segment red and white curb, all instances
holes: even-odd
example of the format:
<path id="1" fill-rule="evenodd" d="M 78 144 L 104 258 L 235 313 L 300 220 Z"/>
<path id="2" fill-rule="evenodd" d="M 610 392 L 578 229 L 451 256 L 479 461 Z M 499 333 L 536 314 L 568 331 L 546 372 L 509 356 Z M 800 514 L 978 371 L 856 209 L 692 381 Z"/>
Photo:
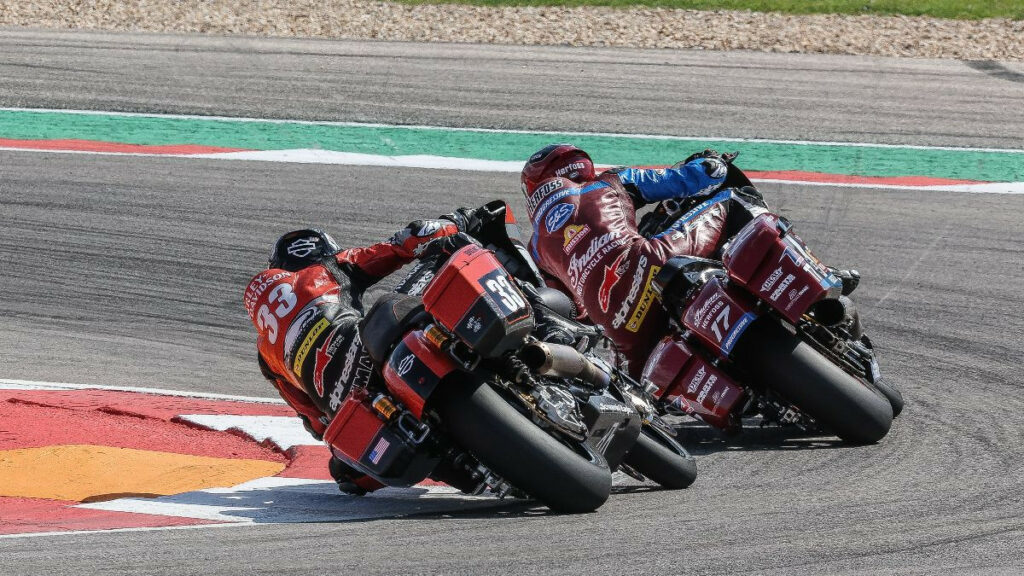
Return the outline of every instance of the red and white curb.
<path id="1" fill-rule="evenodd" d="M 154 157 L 308 164 L 406 168 L 508 173 L 519 173 L 522 169 L 523 161 L 506 161 L 426 155 L 384 155 L 314 149 L 244 150 L 194 145 L 176 145 L 172 146 L 124 144 L 78 140 L 22 140 L 0 139 L 0 151 L 25 151 L 51 153 Z M 1024 194 L 1024 182 L 982 182 L 924 177 L 869 177 L 839 174 L 828 174 L 790 170 L 786 171 L 748 171 L 748 175 L 755 184 L 764 183 L 818 187 L 835 187 L 915 191 L 999 194 Z M 611 166 L 600 166 L 600 170 Z"/>
<path id="2" fill-rule="evenodd" d="M 386 488 L 360 498 L 340 493 L 327 472 L 328 449 L 309 435 L 281 400 L 162 390 L 82 385 L 0 379 L 0 465 L 4 455 L 43 446 L 92 445 L 202 455 L 283 460 L 284 469 L 273 476 L 258 478 L 232 486 L 197 490 L 157 497 L 116 497 L 88 503 L 9 495 L 14 487 L 0 485 L 0 538 L 106 532 L 312 522 L 340 522 L 491 507 L 508 503 L 489 496 L 473 497 L 443 485 L 430 484 L 407 488 Z"/>

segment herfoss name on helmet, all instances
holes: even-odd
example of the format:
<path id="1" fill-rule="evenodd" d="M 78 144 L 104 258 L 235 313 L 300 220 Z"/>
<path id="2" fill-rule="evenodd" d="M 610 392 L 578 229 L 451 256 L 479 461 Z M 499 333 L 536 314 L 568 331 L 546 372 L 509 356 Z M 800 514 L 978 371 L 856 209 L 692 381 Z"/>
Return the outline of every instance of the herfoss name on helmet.
<path id="1" fill-rule="evenodd" d="M 579 171 L 585 169 L 586 167 L 585 163 L 581 162 L 574 162 L 556 170 L 554 174 L 558 177 L 567 176 L 570 180 L 579 176 Z"/>

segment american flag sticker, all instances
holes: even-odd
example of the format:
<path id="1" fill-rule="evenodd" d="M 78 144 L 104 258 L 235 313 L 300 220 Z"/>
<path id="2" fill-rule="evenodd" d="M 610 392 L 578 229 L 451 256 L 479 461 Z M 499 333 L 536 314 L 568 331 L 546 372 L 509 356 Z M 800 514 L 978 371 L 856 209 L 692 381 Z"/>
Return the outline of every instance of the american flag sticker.
<path id="1" fill-rule="evenodd" d="M 381 459 L 391 444 L 386 439 L 381 437 L 369 455 L 369 460 L 374 464 L 378 464 Z"/>

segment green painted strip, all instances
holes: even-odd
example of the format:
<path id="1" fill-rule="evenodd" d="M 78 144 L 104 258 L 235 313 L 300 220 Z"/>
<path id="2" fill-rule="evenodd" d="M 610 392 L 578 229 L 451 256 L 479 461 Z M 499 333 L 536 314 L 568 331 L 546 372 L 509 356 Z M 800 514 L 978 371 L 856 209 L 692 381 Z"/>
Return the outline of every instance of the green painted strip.
<path id="1" fill-rule="evenodd" d="M 522 161 L 534 151 L 554 141 L 570 141 L 587 150 L 598 164 L 664 165 L 673 163 L 705 147 L 742 152 L 742 165 L 748 170 L 767 171 L 793 170 L 866 176 L 921 176 L 993 182 L 1024 181 L 1024 154 L 1011 152 L 934 149 L 909 149 L 813 144 L 756 142 L 690 141 L 628 138 L 611 135 L 562 135 L 479 131 L 455 131 L 442 128 L 386 127 L 166 117 L 0 110 L 0 138 L 21 139 L 79 139 L 150 145 L 191 144 L 261 150 L 276 150 L 305 148 L 387 155 L 430 155 L 491 160 Z"/>

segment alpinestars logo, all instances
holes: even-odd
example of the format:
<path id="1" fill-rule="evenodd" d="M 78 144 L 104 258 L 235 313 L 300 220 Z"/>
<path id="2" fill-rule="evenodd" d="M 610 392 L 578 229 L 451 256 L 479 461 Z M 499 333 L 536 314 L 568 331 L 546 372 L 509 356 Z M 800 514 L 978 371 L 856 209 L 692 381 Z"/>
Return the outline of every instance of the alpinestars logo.
<path id="1" fill-rule="evenodd" d="M 724 178 L 727 172 L 727 168 L 726 164 L 717 158 L 706 158 L 704 161 L 704 166 L 705 171 L 711 178 L 718 179 Z"/>
<path id="2" fill-rule="evenodd" d="M 287 250 L 288 254 L 300 258 L 304 258 L 317 250 L 317 246 L 318 238 L 314 237 L 301 238 L 295 240 L 288 246 Z"/>
<path id="3" fill-rule="evenodd" d="M 625 257 L 627 253 L 624 251 L 619 256 L 611 265 L 604 267 L 604 275 L 598 293 L 598 301 L 602 312 L 607 312 L 609 307 L 611 291 L 625 273 L 628 263 Z"/>
<path id="4" fill-rule="evenodd" d="M 327 365 L 333 358 L 336 347 L 332 349 L 332 345 L 339 329 L 335 328 L 325 340 L 321 347 L 316 350 L 313 377 L 313 383 L 319 397 L 323 397 L 324 392 L 323 377 Z"/>
<path id="5" fill-rule="evenodd" d="M 626 297 L 615 316 L 612 323 L 613 328 L 620 328 L 625 321 L 632 306 L 638 294 L 643 281 L 644 274 L 646 271 L 648 260 L 646 256 L 641 255 L 639 259 L 629 291 Z"/>
<path id="6" fill-rule="evenodd" d="M 413 231 L 413 235 L 417 237 L 430 237 L 442 228 L 442 222 L 435 220 L 429 220 L 420 223 L 420 225 Z"/>

